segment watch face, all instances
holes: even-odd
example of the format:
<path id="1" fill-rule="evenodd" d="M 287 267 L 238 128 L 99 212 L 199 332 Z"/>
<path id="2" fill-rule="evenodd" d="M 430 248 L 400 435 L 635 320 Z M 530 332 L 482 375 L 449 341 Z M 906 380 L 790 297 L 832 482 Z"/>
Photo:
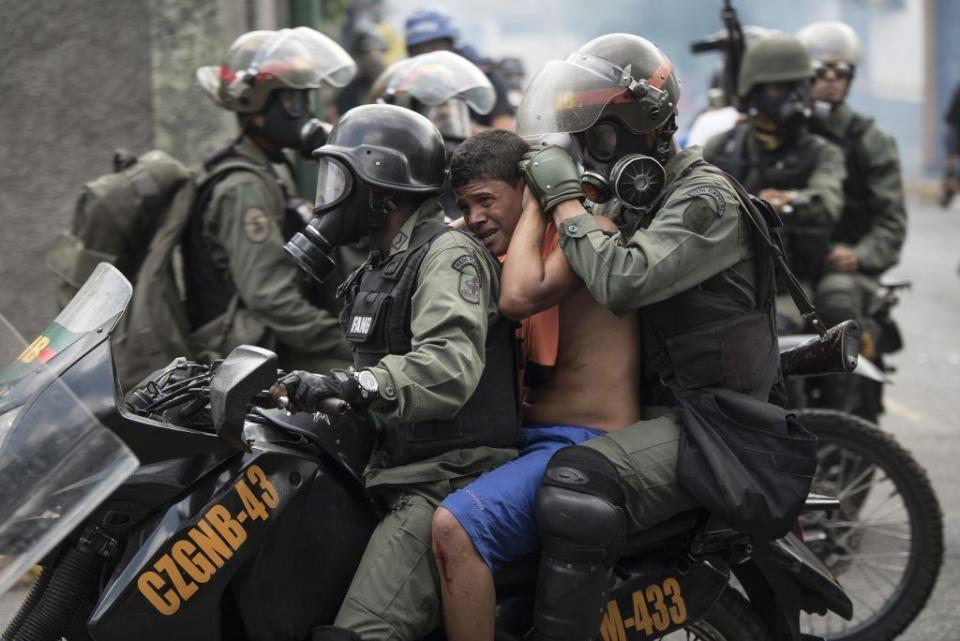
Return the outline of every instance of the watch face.
<path id="1" fill-rule="evenodd" d="M 361 370 L 357 375 L 357 381 L 362 388 L 367 391 L 374 392 L 378 392 L 378 383 L 373 373 L 368 370 Z"/>

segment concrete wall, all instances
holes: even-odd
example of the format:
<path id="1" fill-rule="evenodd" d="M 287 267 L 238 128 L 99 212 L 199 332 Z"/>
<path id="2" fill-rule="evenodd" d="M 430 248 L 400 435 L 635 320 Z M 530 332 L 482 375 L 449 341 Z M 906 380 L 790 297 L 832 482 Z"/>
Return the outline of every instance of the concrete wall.
<path id="1" fill-rule="evenodd" d="M 96 2 L 44 0 L 33 2 L 0 2 L 0 97 L 0 233 L 0 310 L 24 333 L 31 334 L 42 328 L 54 313 L 52 294 L 53 280 L 43 265 L 43 250 L 57 229 L 68 223 L 80 183 L 110 170 L 111 151 L 120 145 L 133 149 L 148 149 L 153 139 L 148 7 L 149 0 L 103 0 Z"/>
<path id="2" fill-rule="evenodd" d="M 285 0 L 99 0 L 95 1 L 35 0 L 31 2 L 0 2 L 0 96 L 0 274 L 0 311 L 25 335 L 32 336 L 46 325 L 56 312 L 53 299 L 54 278 L 44 266 L 43 253 L 58 230 L 68 226 L 81 184 L 109 171 L 113 149 L 124 147 L 138 154 L 157 146 L 192 164 L 233 136 L 236 118 L 216 107 L 195 83 L 194 71 L 199 65 L 218 64 L 227 46 L 240 34 L 254 28 L 275 28 L 289 20 Z"/>

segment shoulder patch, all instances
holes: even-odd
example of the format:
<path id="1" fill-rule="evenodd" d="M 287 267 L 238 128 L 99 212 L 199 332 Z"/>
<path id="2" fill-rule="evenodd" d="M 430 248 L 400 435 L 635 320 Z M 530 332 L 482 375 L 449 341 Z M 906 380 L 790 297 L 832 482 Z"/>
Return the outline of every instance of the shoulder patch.
<path id="1" fill-rule="evenodd" d="M 264 241 L 269 237 L 271 229 L 271 222 L 268 216 L 262 209 L 255 207 L 251 207 L 244 212 L 243 217 L 243 225 L 245 233 L 250 240 L 255 243 L 260 243 Z"/>
<path id="2" fill-rule="evenodd" d="M 467 255 L 463 255 L 454 260 L 451 265 L 454 270 L 462 272 L 466 267 L 471 266 L 473 267 L 475 271 L 479 268 L 476 260 L 473 256 Z"/>
<path id="3" fill-rule="evenodd" d="M 721 217 L 725 212 L 726 200 L 720 189 L 712 186 L 702 186 L 693 189 L 685 194 L 686 196 L 704 199 L 712 203 L 716 216 Z"/>
<path id="4" fill-rule="evenodd" d="M 480 303 L 481 282 L 479 274 L 479 268 L 476 257 L 466 254 L 460 256 L 452 262 L 451 267 L 460 273 L 458 287 L 459 294 L 467 303 L 476 304 Z"/>
<path id="5" fill-rule="evenodd" d="M 719 217 L 712 207 L 710 202 L 702 196 L 692 199 L 683 212 L 682 217 L 684 226 L 691 231 L 702 236 Z"/>
<path id="6" fill-rule="evenodd" d="M 401 230 L 395 236 L 391 243 L 391 248 L 396 251 L 403 247 L 407 240 L 407 234 Z"/>
<path id="7" fill-rule="evenodd" d="M 480 303 L 480 297 L 481 285 L 479 276 L 475 273 L 467 272 L 461 272 L 459 280 L 459 293 L 462 298 L 469 303 L 476 304 Z"/>

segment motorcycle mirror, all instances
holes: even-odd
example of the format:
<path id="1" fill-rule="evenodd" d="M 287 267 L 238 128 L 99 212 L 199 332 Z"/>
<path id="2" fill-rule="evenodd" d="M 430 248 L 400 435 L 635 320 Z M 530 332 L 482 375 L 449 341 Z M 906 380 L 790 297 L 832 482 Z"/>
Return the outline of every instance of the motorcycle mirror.
<path id="1" fill-rule="evenodd" d="M 213 377 L 210 386 L 210 397 L 211 413 L 215 429 L 218 437 L 233 447 L 242 451 L 249 452 L 251 447 L 243 440 L 243 429 L 249 403 L 256 394 L 269 387 L 277 380 L 277 356 L 272 352 L 255 346 L 241 345 L 234 349 L 220 365 Z"/>

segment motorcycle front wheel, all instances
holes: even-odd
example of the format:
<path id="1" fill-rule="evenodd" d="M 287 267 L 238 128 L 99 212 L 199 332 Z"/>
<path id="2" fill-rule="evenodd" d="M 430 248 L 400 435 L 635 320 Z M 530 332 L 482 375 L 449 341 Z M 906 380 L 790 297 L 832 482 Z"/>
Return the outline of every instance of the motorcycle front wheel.
<path id="1" fill-rule="evenodd" d="M 802 632 L 832 640 L 855 641 L 888 641 L 897 637 L 919 614 L 933 589 L 943 559 L 943 522 L 938 501 L 925 471 L 893 437 L 872 424 L 856 416 L 832 410 L 804 409 L 796 411 L 801 424 L 818 437 L 818 469 L 811 491 L 839 498 L 841 506 L 837 514 L 812 513 L 800 517 L 805 542 L 832 571 L 855 605 L 853 620 L 846 621 L 831 613 L 826 616 L 804 614 L 801 621 Z"/>

